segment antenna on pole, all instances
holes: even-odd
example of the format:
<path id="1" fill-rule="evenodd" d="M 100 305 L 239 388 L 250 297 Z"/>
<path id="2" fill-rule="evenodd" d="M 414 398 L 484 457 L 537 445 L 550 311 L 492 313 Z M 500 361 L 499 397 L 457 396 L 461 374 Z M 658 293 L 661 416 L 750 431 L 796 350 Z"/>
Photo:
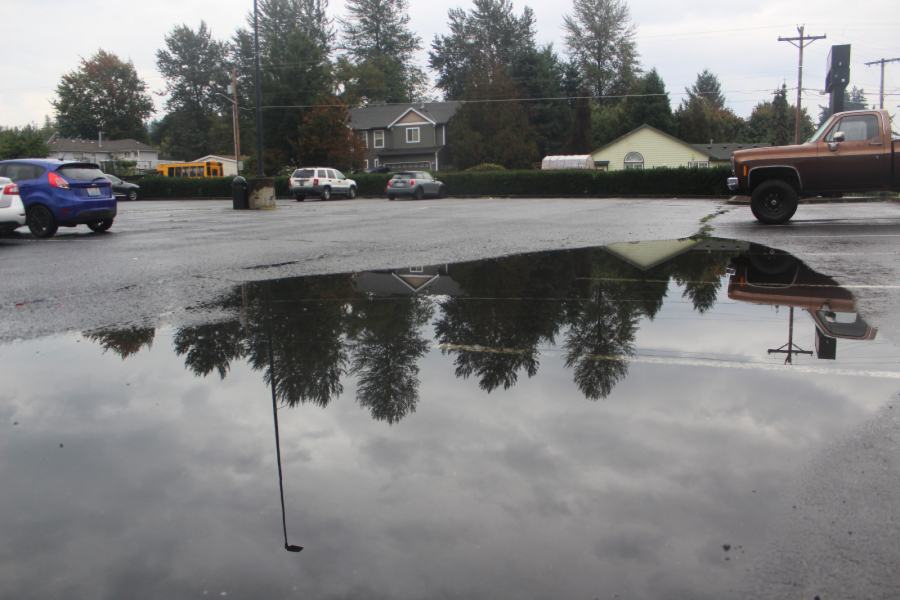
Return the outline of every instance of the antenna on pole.
<path id="1" fill-rule="evenodd" d="M 789 38 L 784 38 L 779 35 L 778 41 L 786 41 L 799 48 L 798 82 L 796 112 L 795 139 L 795 144 L 800 144 L 801 118 L 802 111 L 801 106 L 802 82 L 803 56 L 803 51 L 804 47 L 819 39 L 825 39 L 826 35 L 818 36 L 804 36 L 804 32 L 805 26 L 798 26 L 799 37 Z"/>

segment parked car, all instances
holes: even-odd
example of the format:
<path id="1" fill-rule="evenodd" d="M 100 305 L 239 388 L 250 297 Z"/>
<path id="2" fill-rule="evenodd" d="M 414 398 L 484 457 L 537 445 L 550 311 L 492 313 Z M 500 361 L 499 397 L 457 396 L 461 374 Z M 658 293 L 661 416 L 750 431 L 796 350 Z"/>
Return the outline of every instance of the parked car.
<path id="1" fill-rule="evenodd" d="M 442 198 L 446 197 L 446 191 L 443 183 L 433 178 L 431 174 L 427 172 L 398 172 L 389 180 L 386 190 L 389 200 L 393 200 L 399 196 L 410 196 L 416 199 L 421 199 L 427 196 L 431 196 Z"/>
<path id="2" fill-rule="evenodd" d="M 25 225 L 25 210 L 20 197 L 18 185 L 13 183 L 11 179 L 4 177 L 0 177 L 0 232 L 12 231 Z"/>
<path id="3" fill-rule="evenodd" d="M 387 166 L 382 165 L 377 167 L 371 168 L 358 169 L 352 172 L 352 174 L 383 174 L 392 173 L 391 169 Z"/>
<path id="4" fill-rule="evenodd" d="M 124 181 L 113 175 L 105 174 L 105 175 L 112 183 L 113 194 L 118 198 L 123 197 L 130 201 L 136 201 L 140 187 L 136 184 Z"/>
<path id="5" fill-rule="evenodd" d="M 53 236 L 60 226 L 71 227 L 86 223 L 90 229 L 96 232 L 106 231 L 110 228 L 117 213 L 117 206 L 111 183 L 102 172 L 98 164 L 72 161 L 44 159 L 17 159 L 0 162 L 0 177 L 7 177 L 17 185 L 21 201 L 25 209 L 27 226 L 35 237 L 44 238 Z"/>
<path id="6" fill-rule="evenodd" d="M 355 181 L 347 178 L 338 170 L 326 167 L 307 167 L 295 170 L 290 179 L 290 191 L 295 197 L 297 201 L 304 201 L 306 196 L 317 196 L 324 200 L 328 200 L 335 195 L 345 196 L 351 199 L 356 198 L 357 185 Z"/>

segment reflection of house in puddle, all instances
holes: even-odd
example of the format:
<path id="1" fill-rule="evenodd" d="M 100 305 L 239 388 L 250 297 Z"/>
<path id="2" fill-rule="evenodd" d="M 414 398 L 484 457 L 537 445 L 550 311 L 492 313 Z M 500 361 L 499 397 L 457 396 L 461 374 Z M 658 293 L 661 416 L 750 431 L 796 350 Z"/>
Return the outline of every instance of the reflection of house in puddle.
<path id="1" fill-rule="evenodd" d="M 749 248 L 749 243 L 740 241 L 714 238 L 684 238 L 686 239 L 631 242 L 625 242 L 604 246 L 603 250 L 645 272 L 672 259 L 688 251 L 725 252 L 743 252 Z"/>
<path id="2" fill-rule="evenodd" d="M 357 292 L 381 295 L 439 295 L 456 297 L 463 295 L 463 291 L 460 287 L 449 275 L 449 265 L 434 265 L 429 266 L 362 272 L 353 275 L 352 280 Z"/>
<path id="3" fill-rule="evenodd" d="M 801 308 L 811 316 L 816 328 L 816 356 L 821 359 L 836 359 L 837 338 L 861 341 L 875 339 L 878 330 L 868 325 L 858 314 L 852 294 L 829 277 L 814 271 L 792 255 L 754 245 L 748 252 L 733 259 L 729 267 L 730 280 L 728 290 L 728 299 L 757 304 L 790 307 L 789 343 L 769 353 L 787 353 L 787 363 L 793 353 L 812 353 L 797 349 L 793 342 L 793 308 Z"/>

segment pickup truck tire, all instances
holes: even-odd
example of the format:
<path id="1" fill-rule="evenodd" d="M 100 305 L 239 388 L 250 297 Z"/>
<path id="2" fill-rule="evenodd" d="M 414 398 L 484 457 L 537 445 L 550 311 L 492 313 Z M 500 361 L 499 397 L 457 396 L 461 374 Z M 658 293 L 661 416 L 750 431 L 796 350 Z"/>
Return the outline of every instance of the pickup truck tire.
<path id="1" fill-rule="evenodd" d="M 753 192 L 751 198 L 751 210 L 755 218 L 766 224 L 780 224 L 786 222 L 795 214 L 798 204 L 798 194 L 790 184 L 780 180 L 769 180 L 760 184 Z"/>

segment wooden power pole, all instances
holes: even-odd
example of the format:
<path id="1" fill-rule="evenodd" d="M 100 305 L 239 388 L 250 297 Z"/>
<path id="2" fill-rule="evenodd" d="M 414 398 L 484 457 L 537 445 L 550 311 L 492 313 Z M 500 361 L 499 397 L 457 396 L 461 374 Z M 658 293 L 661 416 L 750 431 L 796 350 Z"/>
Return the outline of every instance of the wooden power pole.
<path id="1" fill-rule="evenodd" d="M 239 123 L 238 108 L 236 88 L 236 73 L 234 69 L 232 71 L 233 105 L 233 115 L 234 127 L 235 145 L 236 175 L 241 175 L 240 137 L 239 130 Z"/>
<path id="2" fill-rule="evenodd" d="M 802 111 L 801 106 L 802 82 L 803 54 L 804 47 L 817 40 L 826 38 L 826 35 L 818 36 L 804 36 L 804 30 L 805 26 L 798 26 L 799 37 L 789 38 L 783 38 L 779 36 L 778 41 L 786 41 L 799 48 L 798 86 L 797 93 L 796 116 L 795 139 L 795 144 L 800 144 L 801 120 Z"/>
<path id="3" fill-rule="evenodd" d="M 884 109 L 884 75 L 885 63 L 895 62 L 900 61 L 900 58 L 894 58 L 892 59 L 881 59 L 877 61 L 869 62 L 864 64 L 868 66 L 875 64 L 880 64 L 881 66 L 880 99 L 879 108 Z"/>

